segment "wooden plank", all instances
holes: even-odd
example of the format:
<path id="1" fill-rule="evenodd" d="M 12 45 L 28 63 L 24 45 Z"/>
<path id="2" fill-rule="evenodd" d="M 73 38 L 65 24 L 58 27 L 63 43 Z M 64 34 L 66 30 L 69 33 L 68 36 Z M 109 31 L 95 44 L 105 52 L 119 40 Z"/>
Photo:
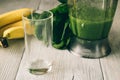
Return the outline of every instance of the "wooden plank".
<path id="1" fill-rule="evenodd" d="M 117 1 L 119 1 L 118 6 L 114 20 L 113 24 L 109 37 L 110 42 L 112 50 L 111 54 L 107 57 L 103 58 L 100 60 L 101 62 L 103 72 L 104 78 L 104 80 L 120 80 L 120 75 L 119 77 L 120 71 L 120 0 Z"/>
<path id="2" fill-rule="evenodd" d="M 10 46 L 8 48 L 4 48 L 0 47 L 0 80 L 14 80 L 16 76 L 16 72 L 17 73 L 20 62 L 23 55 L 24 47 L 24 43 L 23 39 L 19 39 L 21 40 L 10 40 L 9 43 Z M 0 14 L 2 14 L 2 13 L 10 11 L 16 9 L 26 7 L 32 8 L 36 9 L 38 6 L 36 5 L 39 5 L 40 0 L 2 0 L 4 1 L 0 1 Z"/>
<path id="3" fill-rule="evenodd" d="M 1 48 L 0 46 L 0 80 L 14 80 L 15 77 L 19 66 L 23 51 L 24 51 L 24 47 L 22 46 L 24 46 L 23 39 L 19 39 L 21 40 L 15 40 L 9 41 L 9 45 L 11 45 L 7 48 Z"/>
<path id="4" fill-rule="evenodd" d="M 40 6 L 37 5 L 39 5 L 41 0 L 3 0 L 5 1 L 0 1 L 0 14 L 10 11 L 15 9 L 24 8 L 31 8 L 36 9 Z"/>
<path id="5" fill-rule="evenodd" d="M 46 74 L 38 76 L 39 75 L 34 75 L 30 74 L 27 68 L 28 67 L 27 64 L 28 59 L 27 61 L 28 56 L 25 52 L 24 55 L 24 56 L 21 63 L 16 80 L 103 80 L 103 79 L 100 66 L 99 61 L 98 59 L 86 59 L 74 56 L 71 54 L 66 50 L 61 50 L 53 49 L 51 54 L 53 59 L 53 64 L 52 71 Z"/>

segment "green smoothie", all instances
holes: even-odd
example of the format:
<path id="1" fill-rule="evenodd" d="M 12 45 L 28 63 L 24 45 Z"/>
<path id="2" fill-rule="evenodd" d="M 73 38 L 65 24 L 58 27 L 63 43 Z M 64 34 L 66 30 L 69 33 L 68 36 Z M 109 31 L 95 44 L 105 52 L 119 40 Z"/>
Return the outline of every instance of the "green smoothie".
<path id="1" fill-rule="evenodd" d="M 70 28 L 74 35 L 78 37 L 78 38 L 90 40 L 95 40 L 102 39 L 108 37 L 108 34 L 110 30 L 112 24 L 113 18 L 115 11 L 114 12 L 113 8 L 111 8 L 104 10 L 93 7 L 89 7 L 82 5 L 82 7 L 78 8 L 76 8 L 76 6 L 71 9 L 70 12 L 69 16 L 70 20 Z"/>
<path id="2" fill-rule="evenodd" d="M 107 37 L 110 30 L 111 25 L 112 23 L 112 19 L 108 20 L 110 19 L 103 21 L 92 21 L 86 20 L 78 19 L 74 17 L 70 16 L 70 20 L 71 26 L 70 27 L 74 35 L 75 35 L 80 38 L 89 40 L 93 40 L 102 39 Z"/>

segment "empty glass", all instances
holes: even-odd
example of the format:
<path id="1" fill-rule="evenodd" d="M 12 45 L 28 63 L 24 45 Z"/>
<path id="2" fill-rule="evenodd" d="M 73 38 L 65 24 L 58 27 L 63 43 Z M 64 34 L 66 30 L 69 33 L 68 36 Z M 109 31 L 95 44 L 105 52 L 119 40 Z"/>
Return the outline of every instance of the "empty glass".
<path id="1" fill-rule="evenodd" d="M 51 70 L 52 66 L 51 50 L 52 48 L 51 42 L 52 36 L 53 20 L 53 16 L 52 12 L 48 11 L 40 10 L 33 10 L 29 11 L 23 12 L 23 21 L 25 36 L 25 49 L 28 54 L 29 58 L 28 63 L 29 61 L 29 72 L 33 74 L 42 74 L 46 73 Z M 25 14 L 27 13 L 31 13 L 27 16 Z"/>

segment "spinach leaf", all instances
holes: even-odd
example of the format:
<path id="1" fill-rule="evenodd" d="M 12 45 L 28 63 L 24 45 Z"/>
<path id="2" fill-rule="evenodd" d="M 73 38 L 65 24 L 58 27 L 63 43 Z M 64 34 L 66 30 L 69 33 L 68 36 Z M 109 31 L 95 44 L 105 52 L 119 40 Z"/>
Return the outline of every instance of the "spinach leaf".
<path id="1" fill-rule="evenodd" d="M 59 5 L 55 8 L 51 10 L 53 13 L 53 46 L 56 48 L 62 49 L 66 48 L 70 40 L 70 36 L 69 21 L 68 12 L 68 8 L 67 4 L 61 4 Z"/>

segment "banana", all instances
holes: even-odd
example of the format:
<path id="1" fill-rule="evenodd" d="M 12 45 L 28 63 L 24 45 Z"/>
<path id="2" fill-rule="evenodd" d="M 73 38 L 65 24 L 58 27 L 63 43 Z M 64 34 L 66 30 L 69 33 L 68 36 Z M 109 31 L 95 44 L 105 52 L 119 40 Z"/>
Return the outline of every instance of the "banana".
<path id="1" fill-rule="evenodd" d="M 2 37 L 6 37 L 8 39 L 14 39 L 23 38 L 24 36 L 24 32 L 22 19 L 22 15 L 24 12 L 24 16 L 27 16 L 31 13 L 32 9 L 26 8 L 21 8 L 23 9 L 14 10 L 10 12 L 5 13 L 1 15 L 0 16 L 0 36 Z M 27 23 L 23 25 L 25 25 L 26 32 L 28 35 L 32 35 L 34 31 L 34 28 L 29 25 L 29 23 L 25 22 Z"/>
<path id="2" fill-rule="evenodd" d="M 22 21 L 17 21 L 19 22 L 12 23 L 2 27 L 1 29 L 0 27 L 0 36 L 3 36 L 3 32 L 7 29 L 12 27 L 23 26 Z"/>
<path id="3" fill-rule="evenodd" d="M 13 39 L 24 38 L 24 32 L 22 20 L 22 15 L 24 12 L 24 16 L 27 16 L 31 13 L 32 9 L 26 8 L 21 8 L 23 9 L 14 10 L 0 15 L 0 46 L 1 46 L 5 48 L 9 46 L 7 40 L 8 39 Z M 26 26 L 26 33 L 30 35 L 32 34 L 30 30 L 32 30 L 31 26 Z"/>
<path id="4" fill-rule="evenodd" d="M 23 9 L 14 10 L 0 15 L 0 29 L 1 27 L 14 22 L 18 21 L 22 19 L 22 16 L 23 12 L 27 12 L 23 14 L 25 15 L 23 16 L 25 16 L 29 15 L 32 9 L 26 8 L 21 8 Z"/>
<path id="5" fill-rule="evenodd" d="M 3 35 L 5 31 L 7 34 L 6 30 L 12 28 L 19 27 L 23 27 L 23 22 L 21 21 L 17 21 L 19 22 L 12 23 L 1 28 L 0 31 L 0 36 L 4 36 Z M 34 27 L 32 26 L 27 22 L 25 22 L 26 24 L 25 23 L 26 32 L 29 36 L 30 35 L 34 34 Z M 19 34 L 20 34 L 20 33 L 19 32 Z"/>
<path id="6" fill-rule="evenodd" d="M 3 37 L 6 37 L 8 39 L 13 39 L 24 38 L 24 31 L 23 26 L 16 26 L 18 27 L 13 27 L 6 29 L 3 33 Z"/>

